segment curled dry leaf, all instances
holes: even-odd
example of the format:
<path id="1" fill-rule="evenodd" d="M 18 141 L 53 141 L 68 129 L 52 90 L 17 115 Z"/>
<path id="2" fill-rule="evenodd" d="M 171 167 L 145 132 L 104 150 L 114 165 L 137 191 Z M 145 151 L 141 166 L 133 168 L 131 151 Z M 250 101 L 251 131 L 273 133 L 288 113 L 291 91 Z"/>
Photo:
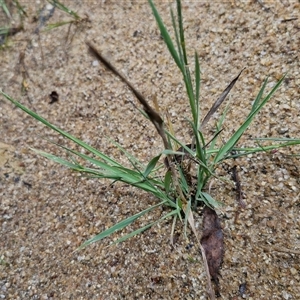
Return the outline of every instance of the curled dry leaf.
<path id="1" fill-rule="evenodd" d="M 219 296 L 219 289 L 218 280 L 219 270 L 223 260 L 224 250 L 224 239 L 222 230 L 219 218 L 215 211 L 205 205 L 203 212 L 203 232 L 201 240 L 201 243 L 205 251 L 206 256 L 209 269 L 210 275 L 216 286 L 216 295 Z"/>

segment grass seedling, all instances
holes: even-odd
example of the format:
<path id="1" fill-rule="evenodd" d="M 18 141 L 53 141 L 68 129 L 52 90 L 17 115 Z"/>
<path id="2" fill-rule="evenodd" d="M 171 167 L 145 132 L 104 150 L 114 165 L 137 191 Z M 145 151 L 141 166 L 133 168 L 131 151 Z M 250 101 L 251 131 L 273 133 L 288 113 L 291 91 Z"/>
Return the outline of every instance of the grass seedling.
<path id="1" fill-rule="evenodd" d="M 224 161 L 230 159 L 263 151 L 267 151 L 300 143 L 300 141 L 285 141 L 285 143 L 266 146 L 248 147 L 238 147 L 237 143 L 255 118 L 282 83 L 284 75 L 269 92 L 265 93 L 268 79 L 265 80 L 253 103 L 249 113 L 242 124 L 228 140 L 224 142 L 221 138 L 223 124 L 226 118 L 226 108 L 216 125 L 216 133 L 212 136 L 205 136 L 203 129 L 224 101 L 238 79 L 242 71 L 231 81 L 218 98 L 201 122 L 200 117 L 201 113 L 200 90 L 200 67 L 198 54 L 194 52 L 193 63 L 190 64 L 186 49 L 180 0 L 177 0 L 177 15 L 171 10 L 171 17 L 176 41 L 172 40 L 152 0 L 148 0 L 162 37 L 173 59 L 182 75 L 189 104 L 191 118 L 187 121 L 193 132 L 193 137 L 190 144 L 186 144 L 179 140 L 169 124 L 159 112 L 150 106 L 141 93 L 100 54 L 94 45 L 87 43 L 89 51 L 108 69 L 123 81 L 135 96 L 143 107 L 143 114 L 154 125 L 162 140 L 164 146 L 164 150 L 151 159 L 149 163 L 145 164 L 137 159 L 116 143 L 114 144 L 126 155 L 133 168 L 126 167 L 107 155 L 68 133 L 60 129 L 4 92 L 0 91 L 3 96 L 15 105 L 34 118 L 87 151 L 88 155 L 64 146 L 59 145 L 73 159 L 66 159 L 39 150 L 33 149 L 36 153 L 78 172 L 87 174 L 94 178 L 105 178 L 125 183 L 151 193 L 159 199 L 158 203 L 122 221 L 107 229 L 83 243 L 78 250 L 99 241 L 117 231 L 121 230 L 149 212 L 162 205 L 168 206 L 170 208 L 161 218 L 118 239 L 115 243 L 123 241 L 145 230 L 167 218 L 174 218 L 172 229 L 173 231 L 177 219 L 183 221 L 185 230 L 189 226 L 195 234 L 203 253 L 194 224 L 192 209 L 201 202 L 213 210 L 219 208 L 222 204 L 213 198 L 206 190 L 211 178 L 216 176 L 216 169 Z M 49 2 L 70 15 L 75 21 L 79 18 L 77 14 L 67 8 L 59 2 L 54 0 Z M 161 172 L 162 168 L 166 169 L 164 177 L 158 176 Z M 76 158 L 86 161 L 85 165 L 77 161 Z M 166 157 L 162 163 L 161 157 Z M 206 272 L 209 273 L 206 262 Z M 186 216 L 182 219 L 182 213 Z M 193 65 L 193 70 L 189 68 Z"/>

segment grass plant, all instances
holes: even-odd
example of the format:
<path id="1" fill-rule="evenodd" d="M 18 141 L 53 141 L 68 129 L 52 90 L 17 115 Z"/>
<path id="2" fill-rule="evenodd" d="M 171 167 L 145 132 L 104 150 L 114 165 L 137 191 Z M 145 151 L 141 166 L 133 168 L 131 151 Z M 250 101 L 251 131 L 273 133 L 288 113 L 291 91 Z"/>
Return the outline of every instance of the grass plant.
<path id="1" fill-rule="evenodd" d="M 205 136 L 202 129 L 221 105 L 239 77 L 241 73 L 229 83 L 201 122 L 200 118 L 201 114 L 200 88 L 201 82 L 199 57 L 195 51 L 192 64 L 190 64 L 186 49 L 186 42 L 184 37 L 183 20 L 180 0 L 177 0 L 177 15 L 171 8 L 171 16 L 175 37 L 175 41 L 171 38 L 152 0 L 148 0 L 161 34 L 167 47 L 183 78 L 190 110 L 191 118 L 187 121 L 193 132 L 193 140 L 187 145 L 178 139 L 168 124 L 160 114 L 148 104 L 144 97 L 100 54 L 92 44 L 88 44 L 89 51 L 98 58 L 108 69 L 116 74 L 132 91 L 144 108 L 143 115 L 151 121 L 162 139 L 164 150 L 156 155 L 146 164 L 140 161 L 126 151 L 121 145 L 114 143 L 126 156 L 132 167 L 128 168 L 117 161 L 72 135 L 54 125 L 4 92 L 0 92 L 6 99 L 44 125 L 86 150 L 84 154 L 71 148 L 59 145 L 62 150 L 70 154 L 70 160 L 37 149 L 33 149 L 36 153 L 65 166 L 74 171 L 87 174 L 95 178 L 107 178 L 113 181 L 119 181 L 141 189 L 152 194 L 159 199 L 158 203 L 114 225 L 83 243 L 77 250 L 99 241 L 115 232 L 124 228 L 146 214 L 160 206 L 164 205 L 169 207 L 164 216 L 118 239 L 115 243 L 123 241 L 145 230 L 167 218 L 172 218 L 182 220 L 186 228 L 189 224 L 197 236 L 193 223 L 192 208 L 201 202 L 214 209 L 219 208 L 222 204 L 212 197 L 206 190 L 207 185 L 212 177 L 216 177 L 216 169 L 224 161 L 230 159 L 263 151 L 267 151 L 300 143 L 300 140 L 287 140 L 283 142 L 262 147 L 259 143 L 257 147 L 239 147 L 237 144 L 244 133 L 264 106 L 280 86 L 283 80 L 284 76 L 276 83 L 270 91 L 266 92 L 268 78 L 263 82 L 262 86 L 242 124 L 228 140 L 223 142 L 221 138 L 222 132 L 222 126 L 226 118 L 226 109 L 218 121 L 216 127 L 216 134 L 212 136 Z M 78 15 L 64 6 L 58 1 L 48 1 L 73 17 L 74 21 L 78 20 Z M 165 177 L 156 176 L 165 167 L 166 168 Z M 80 161 L 85 160 L 85 165 L 76 160 L 76 156 Z M 195 171 L 191 172 L 191 164 L 195 167 Z M 56 23 L 56 27 L 63 24 Z M 161 157 L 166 157 L 163 162 Z M 183 221 L 182 211 L 185 217 Z"/>

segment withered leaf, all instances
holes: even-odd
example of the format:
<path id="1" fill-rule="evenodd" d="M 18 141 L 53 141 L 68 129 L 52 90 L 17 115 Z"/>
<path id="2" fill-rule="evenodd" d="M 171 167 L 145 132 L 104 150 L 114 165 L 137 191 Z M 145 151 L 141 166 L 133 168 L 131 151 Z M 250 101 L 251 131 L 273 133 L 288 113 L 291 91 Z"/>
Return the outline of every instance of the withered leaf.
<path id="1" fill-rule="evenodd" d="M 237 81 L 242 72 L 245 68 L 243 68 L 240 72 L 231 82 L 225 89 L 219 97 L 215 102 L 205 117 L 201 124 L 200 129 L 201 130 L 202 130 L 214 113 L 215 113 L 226 98 L 226 97 Z"/>
<path id="2" fill-rule="evenodd" d="M 201 243 L 205 251 L 206 257 L 211 278 L 215 282 L 216 286 L 216 295 L 219 296 L 219 291 L 218 280 L 219 270 L 223 260 L 224 250 L 224 239 L 222 230 L 219 218 L 215 211 L 207 206 L 203 210 L 203 232 L 201 240 Z"/>

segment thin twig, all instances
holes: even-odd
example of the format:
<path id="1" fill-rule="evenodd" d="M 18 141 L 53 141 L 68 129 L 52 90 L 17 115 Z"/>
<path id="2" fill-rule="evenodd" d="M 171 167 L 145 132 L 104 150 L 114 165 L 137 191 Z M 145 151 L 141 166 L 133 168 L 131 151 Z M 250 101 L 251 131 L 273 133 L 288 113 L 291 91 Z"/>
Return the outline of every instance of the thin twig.
<path id="1" fill-rule="evenodd" d="M 231 169 L 232 173 L 232 179 L 235 183 L 235 187 L 237 196 L 236 197 L 237 201 L 241 208 L 245 208 L 246 206 L 245 202 L 243 200 L 243 193 L 239 176 L 238 172 L 237 167 L 235 164 Z"/>
<path id="2" fill-rule="evenodd" d="M 292 254 L 300 255 L 300 250 L 296 250 L 290 249 L 283 247 L 276 246 L 272 246 L 268 247 L 264 246 L 262 248 L 266 251 L 270 252 L 273 251 Z"/>
<path id="3" fill-rule="evenodd" d="M 283 23 L 296 20 L 299 18 L 297 17 L 292 17 L 290 18 L 281 20 L 282 24 Z"/>

